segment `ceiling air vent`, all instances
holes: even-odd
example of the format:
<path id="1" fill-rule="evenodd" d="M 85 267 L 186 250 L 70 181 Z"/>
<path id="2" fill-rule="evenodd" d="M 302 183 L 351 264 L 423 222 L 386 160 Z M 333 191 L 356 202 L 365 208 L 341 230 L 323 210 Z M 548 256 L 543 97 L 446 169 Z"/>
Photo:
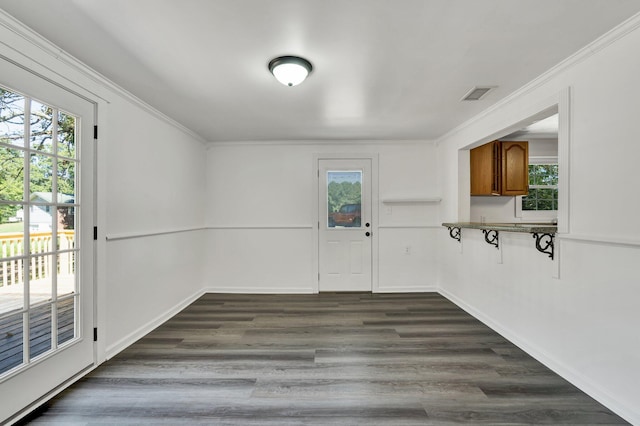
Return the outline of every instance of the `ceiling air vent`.
<path id="1" fill-rule="evenodd" d="M 497 86 L 484 86 L 480 87 L 476 86 L 467 93 L 462 99 L 462 101 L 476 101 L 482 99 L 488 92 Z"/>

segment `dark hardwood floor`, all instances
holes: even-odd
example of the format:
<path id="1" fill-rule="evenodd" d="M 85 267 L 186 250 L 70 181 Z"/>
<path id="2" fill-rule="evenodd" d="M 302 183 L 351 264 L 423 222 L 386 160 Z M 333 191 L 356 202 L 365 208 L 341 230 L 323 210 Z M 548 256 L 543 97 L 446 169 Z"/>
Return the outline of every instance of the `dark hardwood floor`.
<path id="1" fill-rule="evenodd" d="M 350 294 L 309 295 L 238 295 L 208 294 L 52 400 L 28 418 L 34 424 L 77 425 L 203 424 L 214 425 L 421 425 L 476 424 L 501 425 L 540 424 L 562 425 L 627 424 L 620 418 L 438 294 Z"/>

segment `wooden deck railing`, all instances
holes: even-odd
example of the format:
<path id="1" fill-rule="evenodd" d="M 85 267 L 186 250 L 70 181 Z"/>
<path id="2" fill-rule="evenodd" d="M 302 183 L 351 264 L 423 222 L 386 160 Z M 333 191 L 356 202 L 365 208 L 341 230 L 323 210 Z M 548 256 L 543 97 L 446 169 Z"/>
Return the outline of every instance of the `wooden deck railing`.
<path id="1" fill-rule="evenodd" d="M 75 257 L 73 251 L 66 251 L 74 249 L 75 243 L 75 230 L 64 230 L 58 232 L 57 240 L 59 253 L 56 267 L 53 271 L 52 264 L 53 260 L 54 239 L 51 232 L 34 232 L 30 234 L 29 246 L 31 255 L 28 259 L 30 263 L 29 272 L 30 280 L 50 278 L 53 273 L 67 275 L 73 274 Z M 24 282 L 24 263 L 27 258 L 25 254 L 25 243 L 23 233 L 5 233 L 0 235 L 0 287 L 20 285 Z"/>

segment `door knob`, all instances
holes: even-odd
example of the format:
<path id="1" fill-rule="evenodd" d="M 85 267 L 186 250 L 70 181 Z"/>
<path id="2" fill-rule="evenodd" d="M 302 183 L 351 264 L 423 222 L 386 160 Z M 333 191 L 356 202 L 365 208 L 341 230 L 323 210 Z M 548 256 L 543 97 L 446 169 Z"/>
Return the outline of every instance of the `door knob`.
<path id="1" fill-rule="evenodd" d="M 367 231 L 365 234 L 368 238 L 371 234 L 371 233 Z"/>

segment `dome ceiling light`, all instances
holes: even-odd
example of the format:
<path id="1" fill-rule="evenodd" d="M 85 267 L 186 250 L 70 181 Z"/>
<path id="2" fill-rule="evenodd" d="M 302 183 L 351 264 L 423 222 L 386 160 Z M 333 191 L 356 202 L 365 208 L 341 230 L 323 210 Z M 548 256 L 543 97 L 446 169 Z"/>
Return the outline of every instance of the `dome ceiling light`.
<path id="1" fill-rule="evenodd" d="M 279 82 L 287 86 L 295 86 L 303 82 L 311 72 L 313 68 L 312 64 L 307 60 L 303 58 L 294 56 L 281 56 L 270 61 L 268 66 L 269 70 Z"/>

